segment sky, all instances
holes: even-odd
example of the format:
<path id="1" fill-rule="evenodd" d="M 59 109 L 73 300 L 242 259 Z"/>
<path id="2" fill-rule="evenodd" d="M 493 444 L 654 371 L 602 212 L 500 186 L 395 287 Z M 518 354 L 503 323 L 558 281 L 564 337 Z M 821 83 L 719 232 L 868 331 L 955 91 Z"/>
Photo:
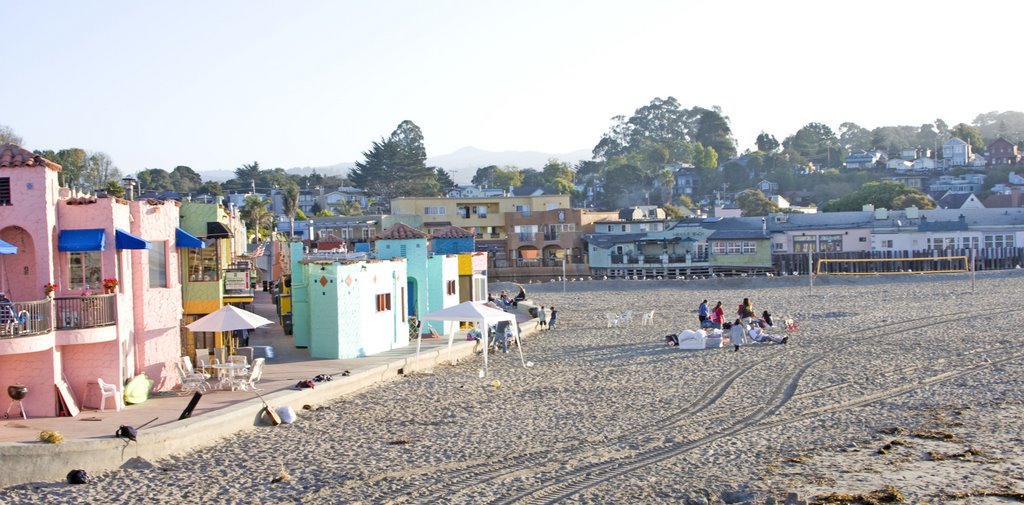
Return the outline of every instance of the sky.
<path id="1" fill-rule="evenodd" d="M 837 128 L 843 121 L 867 127 L 929 124 L 939 117 L 949 124 L 970 123 L 980 113 L 1023 109 L 1018 34 L 1009 20 L 1024 20 L 1023 2 L 879 1 L 602 1 L 519 0 L 515 2 L 419 0 L 277 2 L 245 0 L 150 2 L 129 1 L 75 2 L 0 0 L 5 33 L 0 52 L 7 74 L 0 82 L 0 121 L 21 136 L 27 149 L 81 148 L 107 153 L 123 173 L 185 165 L 197 171 L 229 170 L 257 160 L 263 168 L 317 167 L 361 160 L 373 141 L 386 137 L 405 119 L 421 127 L 428 156 L 445 155 L 467 146 L 492 151 L 537 151 L 555 153 L 592 149 L 619 114 L 627 117 L 656 97 L 674 96 L 684 108 L 720 106 L 743 152 L 763 130 L 781 141 L 810 121 Z"/>

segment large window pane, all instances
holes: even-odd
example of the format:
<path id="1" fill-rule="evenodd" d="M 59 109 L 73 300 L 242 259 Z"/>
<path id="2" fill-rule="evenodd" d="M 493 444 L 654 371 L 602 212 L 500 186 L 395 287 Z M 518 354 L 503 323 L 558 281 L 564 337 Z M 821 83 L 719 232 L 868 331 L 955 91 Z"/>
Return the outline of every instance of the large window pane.
<path id="1" fill-rule="evenodd" d="M 75 252 L 67 253 L 68 288 L 73 290 L 79 289 L 102 290 L 101 276 L 102 277 L 100 251 L 90 251 L 88 252 Z"/>
<path id="2" fill-rule="evenodd" d="M 151 247 L 149 254 L 149 277 L 150 287 L 157 288 L 164 288 L 168 287 L 166 267 L 166 241 L 151 241 Z"/>

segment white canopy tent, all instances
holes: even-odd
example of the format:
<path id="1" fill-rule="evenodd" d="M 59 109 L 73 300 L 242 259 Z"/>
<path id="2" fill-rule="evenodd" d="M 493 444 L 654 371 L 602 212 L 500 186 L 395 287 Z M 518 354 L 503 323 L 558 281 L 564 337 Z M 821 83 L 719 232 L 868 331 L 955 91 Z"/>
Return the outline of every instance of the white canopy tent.
<path id="1" fill-rule="evenodd" d="M 490 307 L 481 302 L 467 301 L 456 305 L 427 314 L 422 317 L 422 321 L 454 321 L 478 323 L 484 326 L 482 333 L 483 339 L 484 373 L 486 375 L 488 364 L 488 352 L 489 326 L 502 321 L 508 321 L 514 329 L 516 341 L 522 364 L 526 366 L 520 343 L 519 328 L 514 314 Z M 453 325 L 448 335 L 449 362 L 452 362 L 451 355 L 454 336 L 457 327 Z M 419 357 L 420 341 L 417 341 L 417 363 Z"/>

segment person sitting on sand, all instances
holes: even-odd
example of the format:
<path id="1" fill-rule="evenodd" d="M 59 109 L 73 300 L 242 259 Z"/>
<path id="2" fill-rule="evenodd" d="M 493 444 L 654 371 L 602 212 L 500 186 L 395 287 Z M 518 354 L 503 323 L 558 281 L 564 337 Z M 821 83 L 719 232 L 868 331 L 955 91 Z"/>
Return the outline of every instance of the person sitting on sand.
<path id="1" fill-rule="evenodd" d="M 725 308 L 722 307 L 722 302 L 720 301 L 714 305 L 716 307 L 711 309 L 711 328 L 717 328 L 721 330 L 723 325 L 725 324 Z"/>
<path id="2" fill-rule="evenodd" d="M 753 342 L 761 343 L 772 342 L 778 344 L 784 344 L 788 342 L 788 337 L 780 337 L 766 333 L 763 328 L 764 323 L 760 323 L 751 325 L 751 328 L 748 332 L 748 336 Z"/>
<path id="3" fill-rule="evenodd" d="M 467 331 L 467 339 L 471 339 L 475 341 L 473 352 L 476 353 L 480 352 L 482 334 L 475 324 Z"/>

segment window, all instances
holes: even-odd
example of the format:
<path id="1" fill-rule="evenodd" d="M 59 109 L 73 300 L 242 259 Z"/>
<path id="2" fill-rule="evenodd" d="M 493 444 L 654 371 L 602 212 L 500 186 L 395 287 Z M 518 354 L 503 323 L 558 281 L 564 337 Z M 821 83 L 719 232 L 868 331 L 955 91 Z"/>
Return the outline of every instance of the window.
<path id="1" fill-rule="evenodd" d="M 11 197 L 10 184 L 10 178 L 5 177 L 0 179 L 0 206 L 7 206 L 12 205 Z"/>
<path id="2" fill-rule="evenodd" d="M 1011 234 L 999 234 L 995 235 L 986 235 L 984 239 L 986 248 L 991 248 L 1014 247 L 1014 236 Z"/>
<path id="3" fill-rule="evenodd" d="M 457 210 L 457 215 L 462 218 L 466 219 L 470 217 L 471 207 L 469 206 L 458 206 L 456 210 Z"/>
<path id="4" fill-rule="evenodd" d="M 376 311 L 380 312 L 391 311 L 391 296 L 390 292 L 385 294 L 380 294 L 376 295 Z"/>
<path id="5" fill-rule="evenodd" d="M 457 294 L 456 285 L 456 281 L 454 280 L 449 280 L 446 284 L 446 288 L 447 295 L 455 295 Z"/>
<path id="6" fill-rule="evenodd" d="M 167 277 L 166 256 L 166 241 L 150 241 L 152 247 L 149 251 L 148 255 L 149 265 L 149 282 L 151 288 L 164 288 L 168 287 Z"/>
<path id="7" fill-rule="evenodd" d="M 842 235 L 820 235 L 818 238 L 819 252 L 838 252 L 842 251 Z"/>
<path id="8" fill-rule="evenodd" d="M 99 289 L 102 287 L 101 280 L 101 256 L 99 251 L 91 251 L 87 252 L 72 252 L 68 253 L 68 285 L 69 289 Z"/>
<path id="9" fill-rule="evenodd" d="M 486 206 L 481 205 L 476 207 L 476 215 L 481 218 L 486 218 L 488 214 Z"/>
<path id="10" fill-rule="evenodd" d="M 189 257 L 189 281 L 219 281 L 219 269 L 217 239 L 203 239 L 208 247 L 197 249 L 193 249 Z"/>
<path id="11" fill-rule="evenodd" d="M 980 242 L 980 237 L 963 237 L 963 241 L 962 243 L 964 248 L 978 249 Z"/>
<path id="12" fill-rule="evenodd" d="M 426 206 L 423 212 L 427 215 L 446 215 L 446 208 L 442 206 Z"/>
<path id="13" fill-rule="evenodd" d="M 800 236 L 798 237 L 793 237 L 793 252 L 798 253 L 817 252 L 816 237 L 812 236 Z"/>
<path id="14" fill-rule="evenodd" d="M 757 251 L 756 242 L 748 241 L 716 241 L 712 243 L 712 250 L 713 254 L 720 255 L 756 254 Z"/>
<path id="15" fill-rule="evenodd" d="M 486 278 L 481 276 L 473 276 L 473 301 L 485 301 L 487 296 L 486 284 L 487 284 Z"/>
<path id="16" fill-rule="evenodd" d="M 882 240 L 881 243 L 881 247 L 884 248 L 889 248 L 889 249 L 893 248 L 893 245 L 894 241 L 892 240 Z"/>

